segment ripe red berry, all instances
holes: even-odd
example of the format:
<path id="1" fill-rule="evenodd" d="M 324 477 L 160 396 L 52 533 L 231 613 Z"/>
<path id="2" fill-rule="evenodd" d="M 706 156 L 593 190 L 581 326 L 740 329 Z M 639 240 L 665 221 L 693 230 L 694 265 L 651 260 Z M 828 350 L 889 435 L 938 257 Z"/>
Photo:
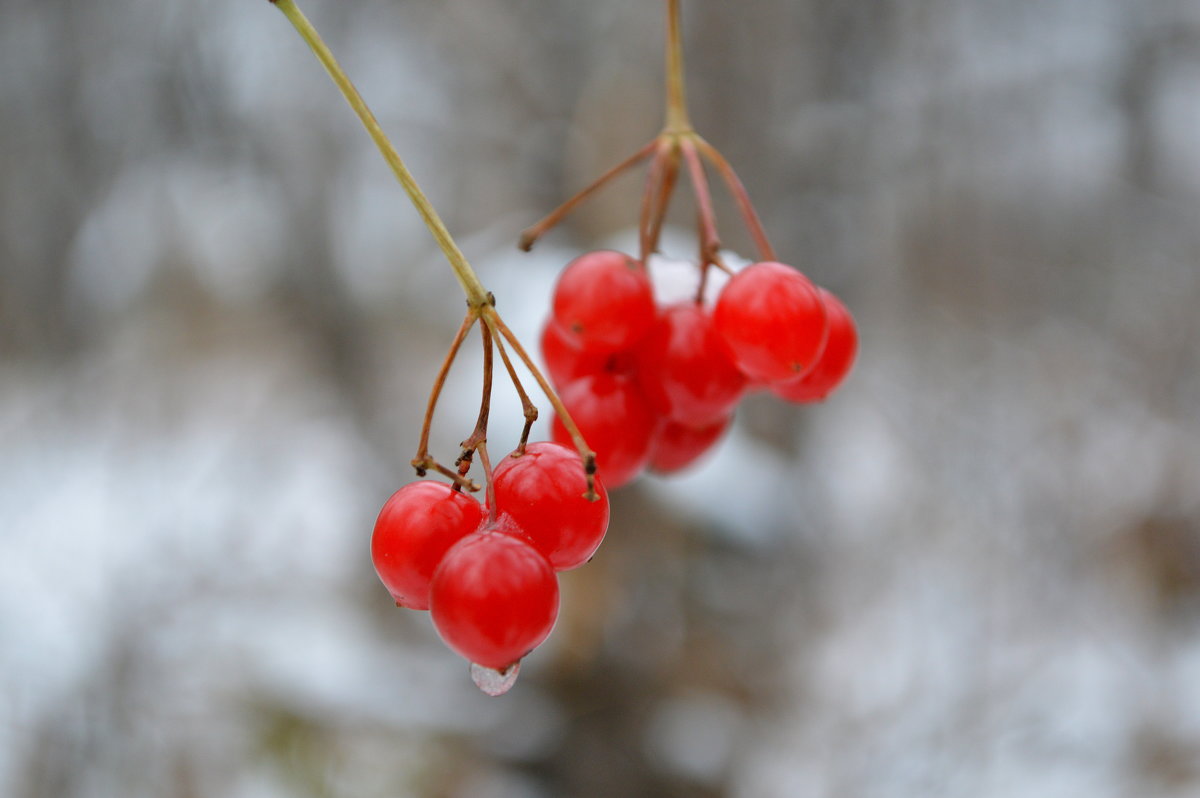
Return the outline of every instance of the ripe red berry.
<path id="1" fill-rule="evenodd" d="M 638 348 L 638 380 L 646 396 L 659 414 L 691 427 L 706 426 L 727 416 L 746 390 L 747 379 L 734 364 L 713 325 L 711 314 L 696 302 L 683 302 L 663 309 L 650 332 Z"/>
<path id="2" fill-rule="evenodd" d="M 549 319 L 543 329 L 540 342 L 542 356 L 550 379 L 556 386 L 563 386 L 576 379 L 604 371 L 610 355 L 586 352 L 571 340 L 572 336 L 553 320 Z"/>
<path id="3" fill-rule="evenodd" d="M 556 570 L 569 570 L 588 561 L 603 540 L 609 522 L 609 505 L 606 491 L 598 477 L 595 482 L 596 501 L 586 499 L 587 482 L 581 458 L 575 449 L 552 442 L 535 442 L 528 444 L 523 454 L 512 453 L 501 460 L 494 469 L 492 482 L 497 510 L 511 518 L 535 547 L 545 556 Z"/>
<path id="4" fill-rule="evenodd" d="M 677 472 L 693 464 L 705 454 L 724 435 L 732 420 L 732 414 L 702 427 L 691 427 L 675 422 L 668 422 L 661 427 L 656 436 L 652 447 L 649 468 L 658 474 L 669 474 Z"/>
<path id="5" fill-rule="evenodd" d="M 583 254 L 572 261 L 561 274 L 554 290 L 552 315 L 569 339 L 583 350 L 596 353 L 611 353 L 630 348 L 642 337 L 653 323 L 655 312 L 651 283 L 638 262 L 623 253 L 605 250 Z"/>
<path id="6" fill-rule="evenodd" d="M 397 604 L 411 609 L 424 610 L 429 608 L 429 593 L 431 578 L 446 552 L 463 537 L 478 529 L 485 519 L 485 510 L 476 499 L 443 483 L 427 480 L 408 484 L 392 495 L 384 505 L 375 524 L 371 545 L 372 560 L 379 577 Z"/>
<path id="7" fill-rule="evenodd" d="M 462 540 L 449 551 L 435 573 L 431 589 L 431 616 L 439 635 L 450 648 L 473 663 L 502 671 L 519 660 L 547 638 L 557 618 L 559 599 L 557 579 L 550 565 L 538 551 L 515 534 L 504 534 L 488 528 Z"/>
<path id="8" fill-rule="evenodd" d="M 812 368 L 824 344 L 827 332 L 826 312 L 816 287 L 798 271 L 780 263 L 760 261 L 738 272 L 723 289 L 714 308 L 714 325 L 730 349 L 735 363 L 750 380 L 772 383 L 790 380 L 802 376 Z"/>
<path id="9" fill-rule="evenodd" d="M 814 367 L 809 373 L 797 380 L 771 385 L 771 391 L 783 399 L 793 402 L 814 402 L 824 400 L 847 376 L 854 362 L 858 345 L 857 333 L 853 317 L 837 297 L 824 289 L 819 290 L 828 314 L 829 330 L 827 342 Z"/>
<path id="10" fill-rule="evenodd" d="M 644 467 L 648 459 L 650 447 L 659 419 L 632 379 L 624 375 L 604 373 L 580 379 L 565 386 L 560 393 L 560 398 L 589 445 L 595 451 L 598 473 L 609 488 L 615 488 L 632 480 Z M 552 438 L 565 446 L 573 446 L 572 440 L 557 415 L 552 425 Z"/>

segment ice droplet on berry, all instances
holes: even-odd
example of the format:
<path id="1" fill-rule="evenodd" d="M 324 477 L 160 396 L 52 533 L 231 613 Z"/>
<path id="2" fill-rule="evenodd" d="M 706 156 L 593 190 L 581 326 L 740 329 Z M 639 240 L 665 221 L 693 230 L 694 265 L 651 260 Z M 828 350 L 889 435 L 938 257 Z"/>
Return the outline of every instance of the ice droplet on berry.
<path id="1" fill-rule="evenodd" d="M 489 696 L 496 697 L 504 694 L 510 690 L 515 683 L 519 674 L 520 662 L 518 661 L 501 671 L 472 663 L 470 667 L 470 673 L 473 681 L 480 690 Z"/>

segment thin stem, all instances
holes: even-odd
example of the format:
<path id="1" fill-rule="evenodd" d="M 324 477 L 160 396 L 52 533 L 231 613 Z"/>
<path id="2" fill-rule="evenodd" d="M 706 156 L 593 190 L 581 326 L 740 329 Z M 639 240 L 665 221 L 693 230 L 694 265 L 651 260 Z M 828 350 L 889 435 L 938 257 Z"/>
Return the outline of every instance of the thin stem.
<path id="1" fill-rule="evenodd" d="M 486 438 L 478 443 L 478 451 L 481 463 L 484 471 L 486 488 L 486 496 L 488 508 L 488 521 L 493 524 L 497 518 L 497 503 L 495 497 L 493 474 L 493 468 L 487 451 Z"/>
<path id="2" fill-rule="evenodd" d="M 470 468 L 475 450 L 486 440 L 493 380 L 493 337 L 491 329 L 486 322 L 479 326 L 482 340 L 483 364 L 482 396 L 476 424 L 470 436 L 461 443 L 461 453 L 456 462 L 459 474 L 465 477 Z"/>
<path id="3" fill-rule="evenodd" d="M 521 233 L 518 245 L 521 250 L 528 252 L 539 238 L 556 225 L 572 211 L 614 178 L 650 155 L 659 141 L 655 138 L 625 160 L 608 170 L 586 187 L 564 202 L 541 220 Z"/>
<path id="4" fill-rule="evenodd" d="M 310 47 L 358 117 L 408 195 L 444 254 L 471 306 L 481 307 L 487 303 L 487 292 L 446 228 L 441 219 L 384 133 L 372 112 L 311 23 L 292 0 L 271 0 L 283 13 Z"/>
<path id="5" fill-rule="evenodd" d="M 503 338 L 494 334 L 493 339 L 509 375 L 511 381 L 521 401 L 525 421 L 516 451 L 517 456 L 524 454 L 530 432 L 533 424 L 539 416 L 539 411 L 530 399 L 517 375 L 503 342 Z"/>
<path id="6" fill-rule="evenodd" d="M 424 417 L 417 455 L 411 462 L 419 477 L 424 477 L 426 469 L 434 464 L 429 452 L 429 442 L 434 412 L 449 371 L 466 336 L 478 318 L 478 314 L 470 310 L 465 317 L 452 342 L 433 384 Z"/>
<path id="7" fill-rule="evenodd" d="M 484 322 L 495 329 L 513 348 L 516 354 L 533 376 L 565 427 L 582 459 L 588 487 L 585 497 L 591 500 L 596 500 L 597 496 L 594 489 L 594 475 L 596 470 L 595 455 L 588 447 L 586 442 L 574 421 L 558 396 L 517 338 L 492 307 L 486 307 L 481 310 Z"/>
<path id="8" fill-rule="evenodd" d="M 666 49 L 666 130 L 677 133 L 691 130 L 686 101 L 680 19 L 680 0 L 667 0 Z"/>
<path id="9" fill-rule="evenodd" d="M 671 149 L 665 162 L 662 177 L 650 216 L 650 228 L 647 234 L 649 245 L 649 252 L 657 252 L 662 229 L 679 172 L 679 160 L 677 143 L 673 141 Z"/>
<path id="10" fill-rule="evenodd" d="M 755 209 L 743 184 L 730 164 L 718 150 L 698 135 L 694 135 L 692 139 L 701 155 L 715 167 L 721 175 L 738 205 L 742 217 L 747 228 L 754 240 L 761 259 L 765 261 L 775 261 L 777 258 Z"/>
<path id="11" fill-rule="evenodd" d="M 419 470 L 419 472 L 423 477 L 428 470 L 434 471 L 452 480 L 454 484 L 454 490 L 459 491 L 465 490 L 471 492 L 476 492 L 480 490 L 481 486 L 451 469 L 439 463 L 430 456 L 424 462 Z"/>
<path id="12" fill-rule="evenodd" d="M 650 233 L 652 226 L 652 215 L 656 197 L 661 192 L 664 175 L 666 154 L 674 142 L 671 136 L 661 136 L 654 155 L 647 172 L 640 209 L 638 229 L 639 235 L 639 260 L 644 270 L 651 251 Z"/>
<path id="13" fill-rule="evenodd" d="M 680 145 L 684 160 L 687 166 L 696 197 L 701 243 L 700 269 L 704 270 L 711 264 L 727 270 L 720 258 L 720 243 L 707 178 L 691 137 L 683 140 Z"/>
<path id="14" fill-rule="evenodd" d="M 705 247 L 702 239 L 700 248 L 701 254 L 700 276 L 695 296 L 695 304 L 702 306 L 703 304 L 708 281 L 709 271 L 708 265 L 704 260 L 704 253 Z M 699 212 L 697 213 L 699 226 L 703 227 L 703 221 Z"/>

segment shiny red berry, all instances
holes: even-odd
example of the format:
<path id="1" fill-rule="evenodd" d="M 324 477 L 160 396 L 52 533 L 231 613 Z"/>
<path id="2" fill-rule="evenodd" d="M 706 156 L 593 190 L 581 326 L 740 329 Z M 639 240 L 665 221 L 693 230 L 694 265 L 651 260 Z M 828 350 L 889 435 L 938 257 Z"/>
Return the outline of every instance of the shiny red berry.
<path id="1" fill-rule="evenodd" d="M 493 529 L 486 529 L 463 539 L 448 552 L 435 573 L 430 591 L 432 620 L 442 640 L 453 650 L 473 663 L 502 671 L 519 660 L 547 638 L 557 618 L 559 599 L 558 583 L 552 567 L 540 553 L 516 534 L 503 534 Z"/>
<path id="2" fill-rule="evenodd" d="M 814 402 L 823 400 L 845 379 L 852 367 L 857 353 L 858 339 L 855 323 L 850 313 L 836 296 L 824 289 L 819 290 L 828 314 L 829 330 L 827 342 L 814 367 L 809 373 L 799 379 L 771 386 L 771 391 L 783 399 L 793 402 Z"/>
<path id="3" fill-rule="evenodd" d="M 724 434 L 732 422 L 732 414 L 702 427 L 691 427 L 675 422 L 668 422 L 661 427 L 656 436 L 652 447 L 649 465 L 650 470 L 660 474 L 671 474 L 682 470 L 693 464 L 706 454 Z"/>
<path id="4" fill-rule="evenodd" d="M 419 610 L 428 609 L 430 583 L 435 570 L 448 550 L 462 538 L 478 529 L 485 519 L 485 510 L 476 499 L 443 483 L 427 480 L 408 484 L 392 495 L 383 506 L 375 524 L 371 545 L 372 560 L 378 575 L 398 605 Z"/>
<path id="5" fill-rule="evenodd" d="M 779 263 L 760 261 L 735 274 L 721 292 L 714 309 L 714 325 L 729 348 L 737 366 L 751 381 L 773 383 L 799 378 L 812 369 L 824 345 L 827 332 L 827 315 L 816 286 L 797 270 Z"/>
<path id="6" fill-rule="evenodd" d="M 572 261 L 560 275 L 553 294 L 552 315 L 571 342 L 585 351 L 596 353 L 611 353 L 630 348 L 645 334 L 654 321 L 655 309 L 651 284 L 645 272 L 634 259 L 620 252 L 603 250 L 584 254 Z"/>
<path id="7" fill-rule="evenodd" d="M 713 325 L 711 313 L 695 302 L 685 302 L 662 309 L 654 326 L 638 348 L 638 380 L 646 396 L 661 415 L 690 427 L 706 426 L 727 416 L 746 390 L 747 379 L 734 364 Z"/>
<path id="8" fill-rule="evenodd" d="M 560 393 L 560 398 L 596 456 L 598 472 L 609 489 L 623 485 L 635 478 L 647 463 L 652 437 L 659 423 L 659 419 L 632 378 L 619 374 L 603 373 L 580 379 L 565 386 Z M 552 425 L 552 438 L 565 446 L 574 445 L 561 420 L 556 416 Z"/>
<path id="9" fill-rule="evenodd" d="M 556 570 L 568 570 L 587 562 L 599 546 L 607 529 L 609 518 L 609 505 L 607 493 L 599 477 L 595 481 L 596 501 L 586 499 L 587 481 L 582 461 L 576 449 L 553 442 L 535 442 L 527 445 L 523 454 L 511 453 L 494 466 L 493 486 L 497 511 L 510 517 Z"/>
<path id="10" fill-rule="evenodd" d="M 561 387 L 578 378 L 605 371 L 610 355 L 586 352 L 575 343 L 570 335 L 554 319 L 549 319 L 543 329 L 540 341 L 541 352 L 550 380 L 557 386 Z"/>

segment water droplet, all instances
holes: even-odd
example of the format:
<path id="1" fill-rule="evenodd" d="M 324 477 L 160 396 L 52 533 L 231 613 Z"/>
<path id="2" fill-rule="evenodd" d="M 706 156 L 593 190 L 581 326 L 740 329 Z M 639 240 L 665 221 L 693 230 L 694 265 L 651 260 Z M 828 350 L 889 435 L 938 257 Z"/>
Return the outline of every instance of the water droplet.
<path id="1" fill-rule="evenodd" d="M 481 691 L 490 696 L 499 696 L 507 692 L 515 683 L 519 674 L 520 665 L 518 661 L 502 671 L 472 663 L 470 668 L 471 678 Z"/>

